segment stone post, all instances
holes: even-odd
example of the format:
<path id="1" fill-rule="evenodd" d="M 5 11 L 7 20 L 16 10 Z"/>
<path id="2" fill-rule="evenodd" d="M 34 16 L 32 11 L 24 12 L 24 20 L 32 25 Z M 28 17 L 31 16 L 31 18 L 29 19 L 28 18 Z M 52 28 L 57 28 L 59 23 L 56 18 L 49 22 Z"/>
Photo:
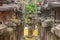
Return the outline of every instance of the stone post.
<path id="1" fill-rule="evenodd" d="M 15 40 L 14 37 L 13 33 L 14 34 L 13 28 L 9 28 L 5 25 L 4 24 L 0 24 L 0 39 L 3 40 Z"/>
<path id="2" fill-rule="evenodd" d="M 13 28 L 8 28 L 7 27 L 6 32 L 4 36 L 5 40 L 16 40 L 14 37 L 14 32 Z"/>
<path id="3" fill-rule="evenodd" d="M 34 20 L 32 15 L 28 15 L 28 36 L 31 37 L 33 36 L 33 32 L 35 28 L 35 25 Z"/>
<path id="4" fill-rule="evenodd" d="M 16 30 L 16 34 L 17 40 L 21 40 L 23 38 L 24 34 L 24 25 L 23 21 L 24 23 L 23 14 L 21 11 L 19 13 L 17 26 Z"/>
<path id="5" fill-rule="evenodd" d="M 36 21 L 38 22 L 36 22 L 38 30 L 38 40 L 41 40 L 41 34 L 42 36 L 41 31 L 42 31 L 41 28 L 41 17 L 40 19 L 41 15 L 40 11 L 37 11 L 36 16 Z M 42 17 L 42 19 L 43 19 L 43 18 Z"/>

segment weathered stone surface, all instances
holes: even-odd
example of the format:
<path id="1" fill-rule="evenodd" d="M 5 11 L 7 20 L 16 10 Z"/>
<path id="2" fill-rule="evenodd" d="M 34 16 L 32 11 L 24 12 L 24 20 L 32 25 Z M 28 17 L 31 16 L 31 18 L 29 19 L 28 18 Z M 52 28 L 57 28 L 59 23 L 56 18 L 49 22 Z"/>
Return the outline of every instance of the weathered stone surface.
<path id="1" fill-rule="evenodd" d="M 7 28 L 7 32 L 8 34 L 12 34 L 13 32 L 13 28 Z"/>
<path id="2" fill-rule="evenodd" d="M 52 19 L 48 19 L 42 22 L 42 27 L 51 27 L 53 24 L 53 20 Z"/>
<path id="3" fill-rule="evenodd" d="M 16 40 L 13 28 L 10 28 L 10 27 L 6 29 L 5 37 L 3 37 L 7 40 Z"/>
<path id="4" fill-rule="evenodd" d="M 0 7 L 0 11 L 15 11 L 19 9 L 19 7 L 15 4 L 10 4 L 6 5 L 8 4 L 4 4 Z M 12 7 L 12 5 L 13 5 L 13 6 Z"/>
<path id="5" fill-rule="evenodd" d="M 52 28 L 51 31 L 52 33 L 56 35 L 60 38 L 60 24 L 58 25 L 57 26 Z"/>
<path id="6" fill-rule="evenodd" d="M 60 1 L 58 0 L 44 0 L 42 3 L 42 9 L 44 10 L 48 10 L 52 8 L 60 7 Z"/>
<path id="7" fill-rule="evenodd" d="M 3 39 L 6 40 L 12 40 L 14 36 L 13 33 L 14 33 L 13 28 L 9 28 L 5 25 L 4 24 L 0 24 L 0 39 L 3 40 Z"/>
<path id="8" fill-rule="evenodd" d="M 14 28 L 12 29 L 16 30 L 16 26 L 18 26 L 16 24 L 9 20 L 5 23 L 8 27 Z"/>
<path id="9" fill-rule="evenodd" d="M 0 35 L 4 34 L 6 30 L 7 26 L 2 24 L 0 24 Z"/>
<path id="10" fill-rule="evenodd" d="M 49 5 L 50 3 L 51 7 L 60 7 L 60 3 L 58 2 L 50 2 Z"/>

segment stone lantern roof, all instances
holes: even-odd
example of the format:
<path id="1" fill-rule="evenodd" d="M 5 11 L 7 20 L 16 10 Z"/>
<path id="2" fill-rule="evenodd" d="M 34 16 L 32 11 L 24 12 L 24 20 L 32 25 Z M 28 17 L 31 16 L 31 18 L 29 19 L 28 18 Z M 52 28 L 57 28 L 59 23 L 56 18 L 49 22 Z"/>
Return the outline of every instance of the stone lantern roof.
<path id="1" fill-rule="evenodd" d="M 56 0 L 44 0 L 42 6 L 41 5 L 42 9 L 46 9 L 45 10 L 47 9 L 48 10 L 52 8 L 60 7 L 60 1 Z"/>
<path id="2" fill-rule="evenodd" d="M 2 6 L 0 6 L 0 11 L 16 11 L 20 8 L 15 4 L 11 4 L 13 3 L 9 4 L 2 4 Z"/>
<path id="3" fill-rule="evenodd" d="M 15 0 L 0 0 L 0 11 L 17 11 L 19 8 L 17 4 L 16 5 Z"/>
<path id="4" fill-rule="evenodd" d="M 11 3 L 16 1 L 14 0 L 0 0 L 0 3 L 3 3 L 1 4 L 6 3 Z"/>

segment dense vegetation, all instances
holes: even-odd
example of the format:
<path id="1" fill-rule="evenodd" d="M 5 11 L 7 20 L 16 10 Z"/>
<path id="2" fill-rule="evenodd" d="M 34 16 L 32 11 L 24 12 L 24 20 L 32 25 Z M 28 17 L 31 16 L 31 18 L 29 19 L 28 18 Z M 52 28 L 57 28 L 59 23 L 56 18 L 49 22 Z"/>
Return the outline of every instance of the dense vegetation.
<path id="1" fill-rule="evenodd" d="M 27 18 L 28 13 L 29 14 L 30 11 L 31 13 L 34 17 L 37 6 L 36 4 L 27 4 L 25 7 L 24 18 L 26 23 L 28 19 Z"/>

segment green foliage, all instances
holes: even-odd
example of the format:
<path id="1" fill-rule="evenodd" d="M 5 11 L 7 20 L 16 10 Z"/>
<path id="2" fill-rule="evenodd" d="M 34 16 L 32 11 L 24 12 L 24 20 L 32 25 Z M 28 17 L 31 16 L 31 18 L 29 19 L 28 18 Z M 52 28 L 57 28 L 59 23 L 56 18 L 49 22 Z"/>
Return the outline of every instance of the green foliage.
<path id="1" fill-rule="evenodd" d="M 34 6 L 35 5 L 28 5 L 30 4 L 26 5 L 25 9 L 26 7 L 26 12 L 27 12 L 31 11 L 33 15 L 35 11 Z"/>
<path id="2" fill-rule="evenodd" d="M 24 15 L 25 23 L 29 22 L 28 21 L 27 16 L 29 13 L 30 11 L 33 16 L 35 15 L 35 11 L 37 6 L 36 4 L 32 5 L 34 4 L 28 4 L 27 6 L 26 4 Z"/>
<path id="3" fill-rule="evenodd" d="M 36 4 L 32 5 L 34 4 L 28 4 L 27 6 L 26 4 L 25 10 L 25 14 L 28 15 L 29 13 L 28 14 L 29 10 L 33 16 L 35 13 L 35 12 L 37 5 Z"/>

